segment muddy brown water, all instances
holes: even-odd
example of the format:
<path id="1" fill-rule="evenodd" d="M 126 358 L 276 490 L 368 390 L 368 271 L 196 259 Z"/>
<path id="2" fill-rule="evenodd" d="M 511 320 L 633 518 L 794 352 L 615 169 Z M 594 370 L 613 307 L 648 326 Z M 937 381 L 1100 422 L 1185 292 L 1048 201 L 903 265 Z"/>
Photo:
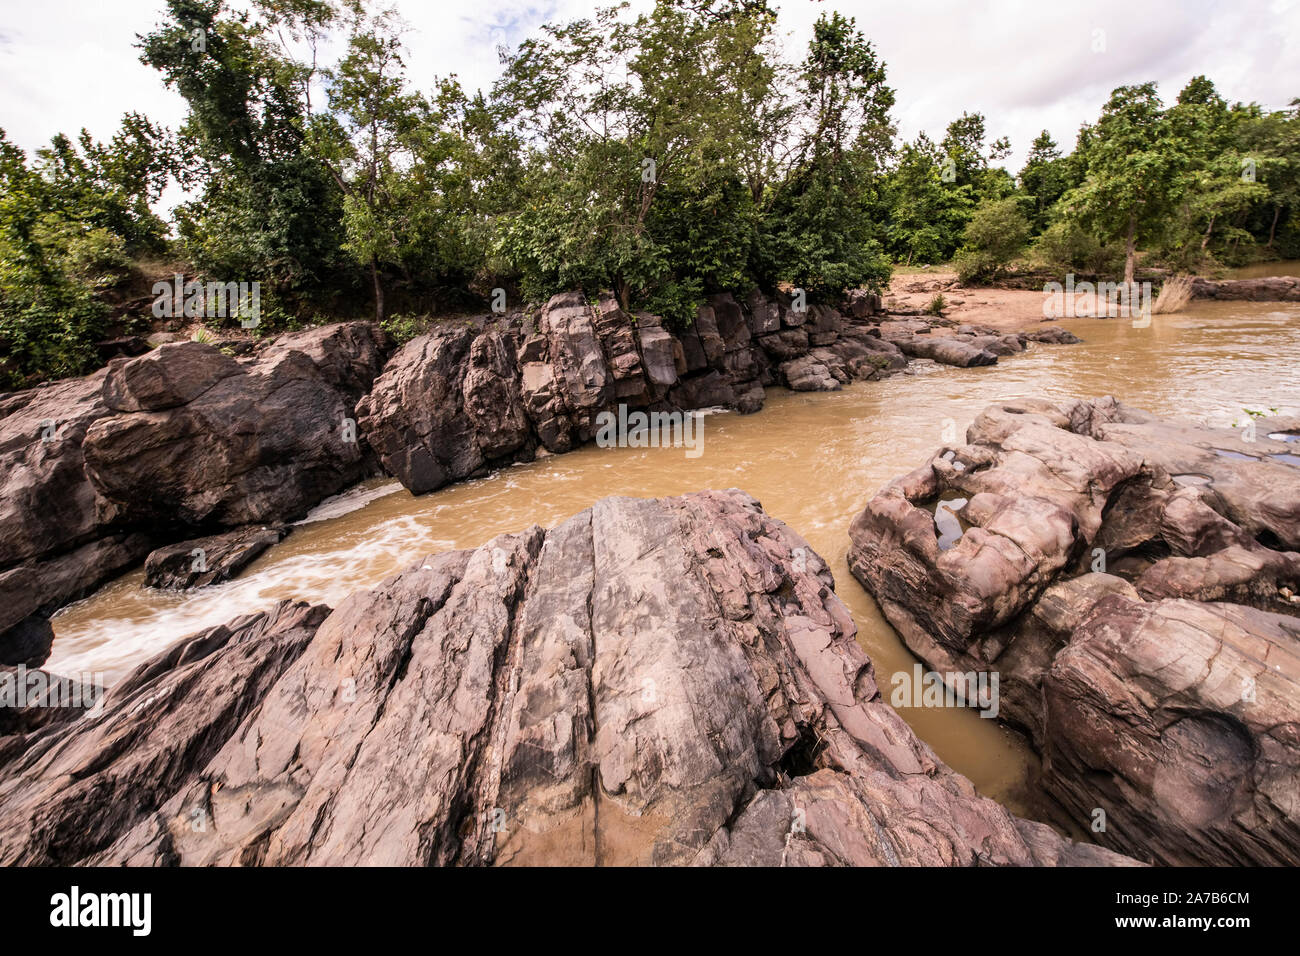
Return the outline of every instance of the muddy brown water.
<path id="1" fill-rule="evenodd" d="M 1229 270 L 1227 278 L 1235 279 L 1258 278 L 1280 276 L 1300 277 L 1300 260 L 1285 260 L 1253 264 L 1236 268 Z"/>
<path id="2" fill-rule="evenodd" d="M 55 647 L 47 668 L 60 673 L 101 672 L 108 683 L 185 634 L 289 598 L 334 605 L 354 590 L 369 587 L 434 551 L 478 546 L 498 534 L 537 524 L 550 527 L 607 495 L 663 496 L 704 488 L 742 488 L 804 536 L 829 563 L 888 700 L 892 673 L 911 671 L 914 660 L 846 566 L 847 528 L 868 497 L 891 479 L 925 462 L 950 433 L 960 436 L 982 408 L 993 402 L 1033 397 L 1061 400 L 1110 394 L 1157 414 L 1225 426 L 1245 420 L 1246 408 L 1300 414 L 1300 304 L 1196 302 L 1183 315 L 1155 316 L 1150 328 L 1134 328 L 1127 319 L 1062 321 L 1085 340 L 1081 346 L 1038 346 L 986 368 L 957 369 L 916 362 L 910 374 L 852 385 L 836 393 L 792 393 L 773 389 L 758 415 L 710 414 L 703 421 L 703 454 L 691 459 L 680 449 L 586 449 L 504 469 L 490 476 L 415 498 L 391 480 L 372 480 L 326 503 L 234 581 L 186 595 L 143 589 L 141 571 L 133 571 L 54 617 Z M 900 713 L 946 762 L 969 777 L 980 791 L 1021 813 L 1043 816 L 1026 785 L 1036 763 L 1023 739 L 970 709 L 900 707 Z"/>

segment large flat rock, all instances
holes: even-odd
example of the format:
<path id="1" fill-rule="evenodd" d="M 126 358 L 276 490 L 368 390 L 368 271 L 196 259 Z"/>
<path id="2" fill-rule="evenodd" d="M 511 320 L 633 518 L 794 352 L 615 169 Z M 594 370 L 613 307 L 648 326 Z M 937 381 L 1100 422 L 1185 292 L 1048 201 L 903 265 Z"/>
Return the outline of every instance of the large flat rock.
<path id="1" fill-rule="evenodd" d="M 512 864 L 763 864 L 952 865 L 1115 864 L 1131 862 L 1099 848 L 1072 844 L 1041 825 L 1016 819 L 941 762 L 884 701 L 825 563 L 794 533 L 740 491 L 651 500 L 608 498 L 555 527 L 499 536 L 478 549 L 434 554 L 333 609 L 289 603 L 183 639 L 113 687 L 95 714 L 0 740 L 0 863 L 161 865 Z"/>

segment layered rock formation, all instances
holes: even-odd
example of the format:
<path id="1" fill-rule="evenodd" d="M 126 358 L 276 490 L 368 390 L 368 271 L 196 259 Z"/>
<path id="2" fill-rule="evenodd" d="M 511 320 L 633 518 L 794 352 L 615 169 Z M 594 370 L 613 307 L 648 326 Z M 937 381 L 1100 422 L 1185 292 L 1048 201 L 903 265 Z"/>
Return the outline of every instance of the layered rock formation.
<path id="1" fill-rule="evenodd" d="M 48 631 L 48 614 L 140 561 L 158 544 L 200 533 L 295 517 L 373 470 L 355 426 L 354 402 L 370 387 L 389 349 L 386 336 L 369 323 L 350 323 L 281 336 L 240 361 L 198 341 L 170 343 L 139 357 L 118 359 L 95 375 L 0 397 L 0 598 L 0 663 L 9 662 L 16 632 Z"/>
<path id="2" fill-rule="evenodd" d="M 987 364 L 1022 348 L 1029 338 L 917 321 L 900 327 L 874 314 L 879 302 L 866 293 L 851 297 L 852 319 L 825 305 L 795 308 L 789 299 L 752 294 L 742 303 L 730 295 L 712 296 L 688 330 L 672 334 L 652 315 L 624 313 L 609 295 L 592 304 L 579 294 L 556 295 L 538 314 L 444 323 L 392 354 L 388 338 L 371 323 L 347 323 L 281 335 L 238 358 L 204 343 L 174 340 L 135 358 L 120 358 L 90 377 L 0 397 L 0 597 L 0 663 L 29 659 L 31 649 L 50 639 L 48 614 L 167 546 L 150 561 L 150 582 L 163 587 L 199 586 L 226 579 L 257 553 L 208 543 L 228 558 L 216 573 L 198 569 L 186 556 L 205 545 L 188 539 L 221 535 L 267 540 L 258 529 L 295 519 L 324 498 L 383 468 L 417 494 L 538 454 L 564 452 L 592 439 L 601 413 L 619 410 L 679 411 L 720 406 L 751 413 L 761 407 L 768 384 L 803 390 L 828 390 L 898 372 L 916 355 L 956 365 Z"/>
<path id="3" fill-rule="evenodd" d="M 1300 277 L 1277 276 L 1246 279 L 1216 281 L 1199 278 L 1195 279 L 1192 286 L 1193 298 L 1246 301 L 1300 301 Z"/>
<path id="4" fill-rule="evenodd" d="M 180 590 L 220 583 L 236 576 L 269 548 L 283 539 L 289 530 L 283 526 L 245 526 L 232 531 L 159 548 L 151 553 L 145 563 L 145 584 L 155 588 Z"/>
<path id="5" fill-rule="evenodd" d="M 388 471 L 416 494 L 539 454 L 565 452 L 594 438 L 600 414 L 618 410 L 678 411 L 720 406 L 746 413 L 761 409 L 768 385 L 807 391 L 833 391 L 854 380 L 877 379 L 905 368 L 910 355 L 959 366 L 995 363 L 998 356 L 1020 352 L 1032 338 L 1055 343 L 1079 341 L 1061 330 L 1030 334 L 1007 334 L 969 327 L 949 330 L 940 322 L 893 323 L 873 313 L 878 304 L 870 295 L 853 297 L 850 319 L 824 304 L 797 309 L 784 297 L 771 298 L 755 292 L 740 303 L 730 294 L 712 296 L 687 330 L 670 333 L 654 315 L 624 313 L 612 296 L 601 296 L 594 305 L 578 292 L 556 296 L 535 316 L 516 315 L 495 321 L 440 326 L 407 344 L 392 359 L 358 409 L 362 431 Z"/>
<path id="6" fill-rule="evenodd" d="M 892 483 L 871 500 L 851 526 L 850 566 L 915 653 L 941 673 L 999 673 L 1002 716 L 1026 730 L 1043 757 L 1045 784 L 1083 827 L 1105 817 L 1100 843 L 1147 859 L 1170 864 L 1300 863 L 1300 473 L 1294 452 L 1300 421 L 1273 419 L 1237 431 L 1166 422 L 1108 399 L 1057 406 L 1035 400 L 991 407 L 976 420 L 961 447 L 942 449 L 924 466 Z"/>
<path id="7" fill-rule="evenodd" d="M 0 739 L 0 863 L 11 864 L 820 864 L 1113 864 L 1129 862 L 1100 848 L 1069 843 L 1042 825 L 1015 819 L 938 760 L 883 700 L 825 565 L 805 542 L 739 491 L 654 500 L 606 499 L 554 528 L 500 536 L 477 550 L 435 554 L 333 610 L 290 602 L 183 639 L 114 686 L 96 714 Z"/>

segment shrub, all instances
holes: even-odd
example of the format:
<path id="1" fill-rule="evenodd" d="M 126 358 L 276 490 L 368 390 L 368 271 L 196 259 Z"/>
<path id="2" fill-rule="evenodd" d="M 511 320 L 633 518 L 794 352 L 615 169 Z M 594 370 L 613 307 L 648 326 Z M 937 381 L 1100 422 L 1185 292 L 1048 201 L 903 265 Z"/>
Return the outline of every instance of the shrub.
<path id="1" fill-rule="evenodd" d="M 1049 226 L 1033 245 L 1030 261 L 1035 268 L 1057 275 L 1076 273 L 1092 275 L 1118 274 L 1122 268 L 1124 255 L 1121 248 L 1104 244 L 1072 221 L 1060 221 Z"/>
<path id="2" fill-rule="evenodd" d="M 1019 208 L 1017 199 L 1009 197 L 1004 199 L 986 200 L 979 205 L 965 229 L 963 246 L 954 260 L 961 282 L 989 281 L 1004 271 L 1022 253 L 1030 234 L 1030 224 Z"/>

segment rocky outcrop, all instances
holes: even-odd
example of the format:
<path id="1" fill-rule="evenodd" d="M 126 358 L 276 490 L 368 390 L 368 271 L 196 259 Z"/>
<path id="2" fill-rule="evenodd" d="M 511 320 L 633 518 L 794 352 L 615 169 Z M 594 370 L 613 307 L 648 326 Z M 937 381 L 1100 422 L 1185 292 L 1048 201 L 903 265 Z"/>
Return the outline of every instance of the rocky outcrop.
<path id="1" fill-rule="evenodd" d="M 112 413 L 103 398 L 105 370 L 84 378 L 71 380 L 8 396 L 0 418 L 0 568 L 55 554 L 92 539 L 99 528 L 97 515 L 109 509 L 85 477 L 82 445 L 87 431 L 96 422 Z"/>
<path id="2" fill-rule="evenodd" d="M 103 694 L 103 687 L 93 682 L 82 683 L 74 679 L 53 674 L 24 664 L 12 667 L 0 665 L 0 768 L 12 756 L 20 754 L 25 748 L 26 736 L 46 727 L 71 722 L 92 711 Z"/>
<path id="3" fill-rule="evenodd" d="M 1165 422 L 1109 399 L 1055 406 L 1039 400 L 992 406 L 973 423 L 963 446 L 941 449 L 928 464 L 890 484 L 871 500 L 850 527 L 850 566 L 912 650 L 940 674 L 998 673 L 1001 716 L 1027 731 L 1044 759 L 1044 783 L 1083 827 L 1105 820 L 1100 843 L 1150 860 L 1173 864 L 1293 864 L 1300 860 L 1300 736 L 1300 467 L 1283 459 L 1300 422 L 1261 421 L 1253 432 Z"/>
<path id="4" fill-rule="evenodd" d="M 930 335 L 931 323 L 915 322 L 902 329 L 876 315 L 870 299 L 854 298 L 860 318 L 848 318 L 827 305 L 796 306 L 789 298 L 753 293 L 740 302 L 728 294 L 710 296 L 689 328 L 670 333 L 654 315 L 625 313 L 610 294 L 591 302 L 579 292 L 554 296 L 536 317 L 521 315 L 440 326 L 407 344 L 391 360 L 358 410 L 361 429 L 387 470 L 417 494 L 546 452 L 565 452 L 594 438 L 601 414 L 627 410 L 678 411 L 720 406 L 748 414 L 762 407 L 767 386 L 778 385 L 801 391 L 833 391 L 852 381 L 884 377 L 906 367 L 909 354 L 957 365 L 990 364 L 999 356 L 1021 351 L 1031 337 L 970 328 Z M 1042 341 L 1078 341 L 1065 334 L 1041 334 Z"/>
<path id="5" fill-rule="evenodd" d="M 477 550 L 435 554 L 334 609 L 289 603 L 183 639 L 111 688 L 97 714 L 0 740 L 0 863 L 11 864 L 707 864 L 1008 865 L 1129 863 L 1100 848 L 1071 844 L 1043 826 L 1015 819 L 943 764 L 882 699 L 826 565 L 805 542 L 739 491 L 654 500 L 608 498 L 556 527 L 500 536 Z"/>
<path id="6" fill-rule="evenodd" d="M 1288 276 L 1279 276 L 1217 281 L 1198 278 L 1193 281 L 1191 295 L 1195 298 L 1247 301 L 1300 301 L 1300 277 Z"/>
<path id="7" fill-rule="evenodd" d="M 27 562 L 0 572 L 0 663 L 26 663 L 35 667 L 46 659 L 53 636 L 48 620 L 50 614 L 65 603 L 87 595 L 102 583 L 120 574 L 140 561 L 154 545 L 155 539 L 147 533 L 117 533 L 91 542 L 64 554 L 41 561 Z M 18 646 L 33 648 L 40 646 L 32 641 L 39 633 L 47 636 L 43 643 L 44 652 L 37 660 L 26 653 L 15 655 L 11 649 Z"/>
<path id="8" fill-rule="evenodd" d="M 946 329 L 940 321 L 899 323 L 877 313 L 871 297 L 851 296 L 849 318 L 828 306 L 751 293 L 741 302 L 729 294 L 710 296 L 690 327 L 674 334 L 653 315 L 629 315 L 607 294 L 592 303 L 579 293 L 556 296 L 538 313 L 443 323 L 391 355 L 389 338 L 371 323 L 346 323 L 283 334 L 260 344 L 241 338 L 246 354 L 193 341 L 167 341 L 140 357 L 118 359 L 89 378 L 0 397 L 0 593 L 26 589 L 0 616 L 0 648 L 6 630 L 23 622 L 25 647 L 51 611 L 120 573 L 159 545 L 296 519 L 324 498 L 383 468 L 418 494 L 541 454 L 567 451 L 592 439 L 604 412 L 617 417 L 619 407 L 665 413 L 723 406 L 746 414 L 761 409 L 769 385 L 825 391 L 902 371 L 913 353 L 960 365 L 993 361 L 1022 347 L 1029 339 L 978 328 Z M 189 548 L 168 550 L 166 586 L 185 586 Z M 190 585 L 220 578 L 200 571 Z"/>
<path id="9" fill-rule="evenodd" d="M 374 470 L 354 420 L 354 401 L 373 384 L 389 348 L 387 337 L 370 323 L 348 323 L 279 336 L 242 360 L 201 342 L 176 341 L 134 358 L 119 358 L 95 375 L 0 397 L 0 598 L 0 648 L 12 640 L 5 632 L 21 624 L 25 635 L 48 627 L 44 619 L 61 605 L 87 593 L 139 561 L 158 544 L 216 530 L 295 517 Z"/>
<path id="10" fill-rule="evenodd" d="M 353 410 L 346 397 L 332 386 L 307 354 L 290 349 L 270 349 L 253 362 L 244 365 L 207 346 L 189 343 L 163 346 L 148 355 L 108 368 L 105 396 L 130 396 L 116 410 L 123 413 L 99 419 L 88 429 L 83 446 L 86 475 L 99 496 L 111 504 L 117 521 L 195 528 L 229 527 L 301 516 L 313 504 L 359 480 L 366 473 L 365 458 L 351 422 Z M 187 374 L 175 380 L 206 385 L 197 395 L 193 383 L 174 390 L 162 375 L 140 373 L 140 366 L 168 367 L 179 360 Z M 142 378 L 150 389 L 137 388 Z"/>
<path id="11" fill-rule="evenodd" d="M 284 538 L 289 530 L 283 526 L 250 526 L 232 531 L 167 546 L 151 552 L 145 562 L 145 585 L 155 588 L 181 590 L 221 583 L 236 576 L 269 548 Z"/>

